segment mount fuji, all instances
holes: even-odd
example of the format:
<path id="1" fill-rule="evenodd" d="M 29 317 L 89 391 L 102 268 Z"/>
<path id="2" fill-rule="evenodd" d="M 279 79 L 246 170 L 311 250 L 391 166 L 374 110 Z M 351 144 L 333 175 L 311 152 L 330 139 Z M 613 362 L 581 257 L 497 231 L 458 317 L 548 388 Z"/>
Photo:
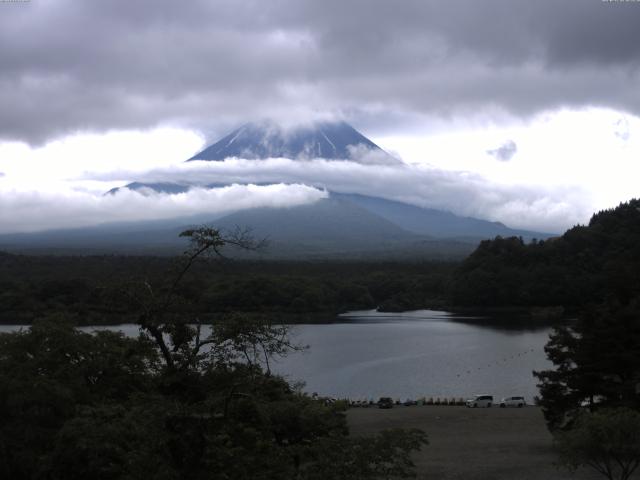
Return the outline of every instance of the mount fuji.
<path id="1" fill-rule="evenodd" d="M 259 161 L 274 158 L 283 158 L 300 161 L 318 159 L 333 161 L 348 161 L 370 165 L 396 165 L 402 163 L 345 122 L 320 122 L 310 125 L 295 127 L 284 127 L 272 121 L 264 121 L 247 123 L 185 161 L 209 161 L 222 162 L 227 159 L 236 158 Z M 154 183 L 132 182 L 123 187 L 117 187 L 110 190 L 106 194 L 115 194 L 123 188 L 142 192 L 153 191 L 172 194 L 185 192 L 196 186 L 214 188 L 226 186 L 222 183 L 190 184 L 186 182 L 165 182 Z M 287 183 L 285 178 L 282 183 Z"/>
<path id="2" fill-rule="evenodd" d="M 111 251 L 143 253 L 173 253 L 184 246 L 183 239 L 177 239 L 177 233 L 190 226 L 206 223 L 220 229 L 230 229 L 238 226 L 251 228 L 257 238 L 268 237 L 270 245 L 267 258 L 442 258 L 461 257 L 471 252 L 480 240 L 500 235 L 543 239 L 552 235 L 543 233 L 511 229 L 501 223 L 468 217 L 462 217 L 446 211 L 425 208 L 379 197 L 373 192 L 369 195 L 354 193 L 329 191 L 329 197 L 310 204 L 284 208 L 251 208 L 220 216 L 202 214 L 195 217 L 166 220 L 107 224 L 91 227 L 26 234 L 0 235 L 0 248 L 8 250 L 85 251 Z M 285 158 L 297 161 L 308 161 L 318 158 L 329 161 L 348 161 L 374 165 L 393 165 L 401 162 L 345 122 L 325 122 L 294 128 L 283 128 L 271 122 L 248 123 L 185 161 L 223 161 L 228 158 L 240 158 L 258 162 L 271 158 Z M 107 196 L 126 188 L 146 195 L 155 192 L 170 194 L 184 193 L 195 187 L 214 188 L 225 187 L 224 182 L 196 184 L 177 180 L 173 182 L 146 183 L 136 182 L 108 191 Z"/>
<path id="3" fill-rule="evenodd" d="M 292 128 L 285 128 L 273 122 L 264 121 L 256 123 L 249 123 L 239 128 L 217 142 L 191 157 L 188 161 L 200 160 L 215 161 L 223 161 L 227 158 L 260 159 L 275 158 L 306 159 L 321 158 L 331 160 L 345 160 L 360 161 L 363 152 L 374 154 L 369 156 L 377 159 L 382 163 L 398 163 L 396 160 L 346 122 L 322 122 L 307 126 Z"/>

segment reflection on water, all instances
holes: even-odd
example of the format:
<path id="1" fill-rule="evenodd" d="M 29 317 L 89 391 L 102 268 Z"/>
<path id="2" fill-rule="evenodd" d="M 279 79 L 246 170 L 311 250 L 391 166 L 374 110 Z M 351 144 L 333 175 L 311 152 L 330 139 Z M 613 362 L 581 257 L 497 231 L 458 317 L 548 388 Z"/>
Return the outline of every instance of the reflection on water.
<path id="1" fill-rule="evenodd" d="M 341 323 L 385 323 L 399 319 L 407 321 L 416 320 L 434 320 L 438 319 L 471 324 L 491 329 L 495 329 L 506 332 L 514 330 L 519 333 L 525 331 L 549 331 L 549 323 L 532 321 L 529 315 L 504 313 L 478 314 L 467 314 L 428 310 L 421 310 L 402 312 L 379 312 L 375 310 L 363 310 L 361 311 L 353 311 L 338 315 Z"/>
<path id="2" fill-rule="evenodd" d="M 307 351 L 293 354 L 276 362 L 272 369 L 294 381 L 302 380 L 306 382 L 306 390 L 324 395 L 362 399 L 390 396 L 394 398 L 443 397 L 465 397 L 480 393 L 492 394 L 497 398 L 514 395 L 523 395 L 531 402 L 537 391 L 531 371 L 549 368 L 550 364 L 545 357 L 543 348 L 548 339 L 550 327 L 541 327 L 518 330 L 506 327 L 500 323 L 486 326 L 477 322 L 477 317 L 458 316 L 445 312 L 423 310 L 403 313 L 381 313 L 373 311 L 352 312 L 340 316 L 340 323 L 293 326 L 291 332 L 294 342 L 311 347 Z M 135 325 L 121 325 L 116 327 L 82 327 L 86 331 L 105 329 L 119 329 L 129 336 L 137 336 L 140 329 Z M 0 326 L 0 331 L 11 331 L 21 328 L 16 326 Z"/>

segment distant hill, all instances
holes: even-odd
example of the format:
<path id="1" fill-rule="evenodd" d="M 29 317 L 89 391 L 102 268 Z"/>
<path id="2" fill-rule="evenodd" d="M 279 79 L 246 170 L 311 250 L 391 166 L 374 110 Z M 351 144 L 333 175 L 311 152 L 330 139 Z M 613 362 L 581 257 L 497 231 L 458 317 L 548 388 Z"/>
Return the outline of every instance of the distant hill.
<path id="1" fill-rule="evenodd" d="M 232 228 L 237 225 L 248 225 L 260 236 L 267 236 L 278 241 L 301 242 L 318 245 L 328 242 L 338 244 L 363 246 L 368 245 L 382 245 L 386 243 L 401 240 L 417 240 L 419 236 L 405 230 L 393 223 L 351 202 L 332 197 L 311 204 L 287 208 L 256 208 L 237 212 L 213 221 L 214 225 L 223 228 Z"/>
<path id="2" fill-rule="evenodd" d="M 553 236 L 552 234 L 522 230 L 512 229 L 499 222 L 492 222 L 471 217 L 462 217 L 446 211 L 420 207 L 377 197 L 354 194 L 342 194 L 332 193 L 332 196 L 357 205 L 390 221 L 408 231 L 419 234 L 440 238 L 456 238 L 469 241 L 476 241 L 497 236 L 521 236 L 526 239 L 536 238 L 541 239 Z"/>
<path id="3" fill-rule="evenodd" d="M 91 227 L 20 234 L 0 235 L 0 248 L 10 251 L 52 253 L 104 253 L 112 252 L 138 254 L 176 254 L 186 246 L 185 239 L 177 237 L 180 232 L 196 225 L 207 224 L 228 231 L 248 226 L 256 238 L 269 240 L 268 248 L 259 253 L 229 252 L 233 255 L 252 258 L 334 258 L 400 259 L 421 258 L 462 258 L 472 251 L 476 244 L 452 239 L 438 239 L 410 232 L 366 209 L 344 199 L 330 197 L 312 204 L 286 208 L 258 208 L 240 211 L 221 217 L 202 215 L 185 219 L 107 224 Z"/>
<path id="4" fill-rule="evenodd" d="M 572 309 L 579 309 L 591 304 L 598 304 L 605 301 L 625 304 L 635 299 L 640 301 L 640 200 L 635 199 L 613 208 L 594 214 L 587 226 L 575 226 L 559 237 L 525 244 L 520 238 L 500 238 L 481 242 L 477 249 L 467 258 L 453 276 L 453 302 L 457 305 L 490 306 L 562 306 Z"/>
<path id="5" fill-rule="evenodd" d="M 286 208 L 253 208 L 224 215 L 202 214 L 197 216 L 151 221 L 110 223 L 91 227 L 55 230 L 25 234 L 0 235 L 0 247 L 12 251 L 74 252 L 79 251 L 92 253 L 113 251 L 132 253 L 174 254 L 186 245 L 183 239 L 178 238 L 179 232 L 194 225 L 209 224 L 226 230 L 248 227 L 259 237 L 268 237 L 271 243 L 270 248 L 259 256 L 270 258 L 366 258 L 373 257 L 396 258 L 461 258 L 470 253 L 481 240 L 498 236 L 521 236 L 524 240 L 548 238 L 549 234 L 508 229 L 504 224 L 460 216 L 447 212 L 419 207 L 375 197 L 331 192 L 330 197 L 310 204 Z M 154 187 L 170 193 L 185 191 L 190 187 L 183 185 L 163 184 L 136 184 L 133 188 L 145 189 Z"/>

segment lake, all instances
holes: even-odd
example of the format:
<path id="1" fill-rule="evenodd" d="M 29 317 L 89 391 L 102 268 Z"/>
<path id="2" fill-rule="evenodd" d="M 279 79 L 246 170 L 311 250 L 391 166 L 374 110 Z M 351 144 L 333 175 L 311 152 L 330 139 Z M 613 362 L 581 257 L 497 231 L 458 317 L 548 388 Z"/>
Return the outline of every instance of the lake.
<path id="1" fill-rule="evenodd" d="M 310 345 L 309 351 L 294 354 L 279 361 L 274 369 L 291 380 L 304 380 L 308 391 L 330 396 L 366 399 L 388 396 L 401 399 L 425 397 L 466 397 L 480 393 L 492 394 L 496 397 L 523 395 L 531 402 L 538 393 L 532 371 L 551 367 L 543 351 L 551 328 L 523 329 L 504 328 L 496 325 L 487 326 L 444 312 L 424 310 L 404 313 L 354 312 L 340 317 L 345 323 L 318 325 L 300 325 L 292 327 L 292 337 L 300 343 Z"/>
<path id="2" fill-rule="evenodd" d="M 271 368 L 291 381 L 306 381 L 305 391 L 341 398 L 362 399 L 376 399 L 381 396 L 390 396 L 395 399 L 427 397 L 465 397 L 481 393 L 492 394 L 496 397 L 524 395 L 530 403 L 538 393 L 532 371 L 550 367 L 543 350 L 551 328 L 509 328 L 488 322 L 479 323 L 477 318 L 470 318 L 439 311 L 423 310 L 403 313 L 381 313 L 374 311 L 351 312 L 340 316 L 337 323 L 291 326 L 291 336 L 298 344 L 310 346 L 309 350 L 295 353 L 274 363 Z M 137 335 L 138 329 L 134 324 L 115 327 L 130 335 Z M 0 326 L 0 331 L 10 331 L 19 328 L 15 326 Z M 84 331 L 95 327 L 83 327 Z"/>

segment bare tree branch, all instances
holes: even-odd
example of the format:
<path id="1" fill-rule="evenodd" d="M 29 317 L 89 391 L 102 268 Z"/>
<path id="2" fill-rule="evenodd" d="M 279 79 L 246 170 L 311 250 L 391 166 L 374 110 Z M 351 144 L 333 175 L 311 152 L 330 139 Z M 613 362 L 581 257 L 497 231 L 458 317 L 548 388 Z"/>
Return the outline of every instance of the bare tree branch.
<path id="1" fill-rule="evenodd" d="M 259 365 L 259 358 L 263 356 L 266 369 L 270 372 L 269 358 L 275 355 L 283 355 L 289 350 L 297 348 L 287 340 L 286 329 L 256 322 L 247 322 L 243 328 L 234 327 L 230 330 L 219 329 L 221 334 L 212 333 L 206 338 L 202 338 L 201 322 L 196 320 L 196 328 L 189 326 L 186 320 L 166 320 L 166 316 L 175 305 L 179 289 L 187 274 L 200 259 L 210 256 L 224 258 L 223 249 L 230 246 L 249 251 L 257 251 L 265 248 L 267 244 L 266 239 L 256 241 L 250 229 L 237 227 L 228 233 L 205 225 L 183 231 L 179 236 L 190 239 L 190 244 L 173 274 L 166 290 L 158 293 L 147 279 L 142 282 L 144 298 L 132 293 L 127 294 L 139 307 L 141 311 L 139 319 L 141 330 L 146 331 L 159 348 L 167 368 L 171 370 L 190 368 L 195 368 L 207 355 L 202 353 L 206 347 L 216 351 L 208 355 L 242 355 L 250 365 Z M 235 330 L 234 336 L 227 336 Z"/>

